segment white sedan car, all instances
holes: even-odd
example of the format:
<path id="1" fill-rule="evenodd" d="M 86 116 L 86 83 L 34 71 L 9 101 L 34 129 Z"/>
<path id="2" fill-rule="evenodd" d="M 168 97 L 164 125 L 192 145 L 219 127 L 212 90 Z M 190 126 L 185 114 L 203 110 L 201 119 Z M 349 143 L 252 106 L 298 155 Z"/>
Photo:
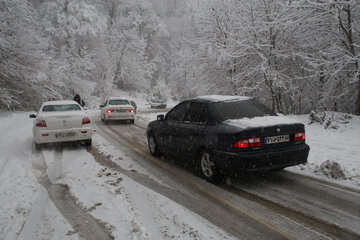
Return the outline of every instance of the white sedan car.
<path id="1" fill-rule="evenodd" d="M 67 142 L 78 141 L 83 142 L 86 146 L 90 146 L 92 142 L 92 136 L 94 131 L 90 126 L 91 121 L 90 119 L 80 105 L 74 101 L 51 101 L 43 103 L 37 115 L 33 114 L 29 115 L 30 118 L 35 118 L 33 129 L 34 140 L 36 149 L 39 149 L 43 143 Z"/>
<path id="2" fill-rule="evenodd" d="M 103 105 L 100 105 L 101 109 L 101 120 L 106 122 L 110 120 L 128 120 L 132 123 L 134 123 L 135 116 L 135 112 L 134 108 L 128 100 L 123 98 L 112 97 L 107 100 Z"/>

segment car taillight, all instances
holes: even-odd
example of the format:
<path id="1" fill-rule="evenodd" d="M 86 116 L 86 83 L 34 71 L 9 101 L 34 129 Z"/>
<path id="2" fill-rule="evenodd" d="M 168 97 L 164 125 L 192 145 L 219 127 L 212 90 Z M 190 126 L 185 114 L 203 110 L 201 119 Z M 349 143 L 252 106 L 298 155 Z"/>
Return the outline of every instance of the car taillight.
<path id="1" fill-rule="evenodd" d="M 305 132 L 296 132 L 294 135 L 294 142 L 299 141 L 305 141 Z"/>
<path id="2" fill-rule="evenodd" d="M 253 138 L 243 139 L 237 142 L 232 146 L 235 148 L 243 148 L 254 147 L 258 147 L 262 145 L 260 137 L 257 137 Z"/>
<path id="3" fill-rule="evenodd" d="M 91 122 L 89 117 L 85 117 L 82 119 L 82 123 L 83 125 L 86 124 L 90 124 L 90 122 Z"/>
<path id="4" fill-rule="evenodd" d="M 134 112 L 134 109 L 129 109 L 129 112 L 132 113 Z"/>
<path id="5" fill-rule="evenodd" d="M 36 125 L 38 127 L 47 127 L 45 120 L 36 120 L 35 126 Z"/>
<path id="6" fill-rule="evenodd" d="M 106 113 L 111 113 L 115 111 L 111 109 L 110 109 L 106 111 L 108 112 Z"/>

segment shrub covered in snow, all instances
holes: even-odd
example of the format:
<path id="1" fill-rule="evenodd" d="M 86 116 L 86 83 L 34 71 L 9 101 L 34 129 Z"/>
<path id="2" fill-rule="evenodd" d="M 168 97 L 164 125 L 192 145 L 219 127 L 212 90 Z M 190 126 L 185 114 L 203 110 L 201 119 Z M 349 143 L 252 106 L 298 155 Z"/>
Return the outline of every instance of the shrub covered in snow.
<path id="1" fill-rule="evenodd" d="M 332 112 L 328 111 L 317 113 L 313 111 L 311 111 L 309 115 L 309 120 L 308 124 L 318 123 L 324 126 L 325 129 L 331 128 L 333 129 L 337 129 L 343 124 L 347 124 L 352 117 L 351 115 L 345 113 L 337 112 Z"/>
<path id="2" fill-rule="evenodd" d="M 345 174 L 342 168 L 339 163 L 338 163 L 334 161 L 328 160 L 324 162 L 318 167 L 317 171 L 328 177 L 330 177 L 334 179 L 345 179 Z"/>

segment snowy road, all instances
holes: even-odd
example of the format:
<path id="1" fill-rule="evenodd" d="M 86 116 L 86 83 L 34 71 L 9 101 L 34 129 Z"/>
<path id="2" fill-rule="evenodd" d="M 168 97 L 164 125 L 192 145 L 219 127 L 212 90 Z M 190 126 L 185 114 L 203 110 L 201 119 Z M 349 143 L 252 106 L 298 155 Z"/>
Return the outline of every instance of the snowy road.
<path id="1" fill-rule="evenodd" d="M 259 175 L 251 175 L 236 179 L 231 179 L 232 184 L 223 186 L 214 186 L 196 177 L 196 173 L 190 174 L 188 173 L 192 166 L 185 166 L 179 162 L 172 163 L 167 159 L 161 159 L 153 158 L 148 152 L 145 131 L 142 126 L 137 126 L 125 124 L 115 124 L 107 125 L 97 122 L 98 132 L 111 141 L 115 141 L 128 148 L 128 154 L 136 156 L 137 162 L 149 171 L 154 176 L 161 176 L 158 184 L 153 182 L 148 187 L 194 211 L 201 216 L 237 237 L 242 238 L 285 238 L 306 239 L 325 238 L 360 239 L 360 191 L 285 171 Z M 159 184 L 164 184 L 173 191 L 163 192 L 159 190 Z M 174 195 L 174 190 L 180 192 L 180 196 Z M 201 206 L 197 206 L 196 201 L 201 202 Z M 166 180 L 160 180 L 166 176 Z"/>
<path id="2" fill-rule="evenodd" d="M 156 239 L 360 239 L 360 190 L 287 171 L 255 175 L 248 175 L 235 179 L 228 179 L 227 184 L 214 185 L 198 178 L 194 167 L 181 161 L 164 158 L 154 158 L 148 153 L 145 131 L 146 122 L 139 115 L 136 125 L 118 123 L 102 124 L 95 111 L 93 117 L 93 126 L 98 131 L 94 138 L 94 146 L 90 149 L 68 145 L 47 146 L 40 151 L 33 151 L 31 129 L 32 121 L 27 118 L 28 113 L 14 113 L 0 116 L 0 129 L 3 133 L 0 146 L 0 179 L 2 183 L 0 189 L 0 239 L 67 239 L 137 239 L 141 240 Z M 15 121 L 18 127 L 12 128 Z"/>

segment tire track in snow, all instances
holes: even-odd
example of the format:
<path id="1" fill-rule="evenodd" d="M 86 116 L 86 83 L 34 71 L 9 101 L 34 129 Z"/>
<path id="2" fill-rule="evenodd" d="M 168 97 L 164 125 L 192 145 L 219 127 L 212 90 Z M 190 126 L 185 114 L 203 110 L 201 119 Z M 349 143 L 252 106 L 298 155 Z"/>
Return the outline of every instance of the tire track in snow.
<path id="1" fill-rule="evenodd" d="M 346 239 L 348 240 L 355 239 L 353 240 L 360 239 L 360 235 L 353 231 L 335 224 L 329 222 L 317 217 L 313 215 L 308 214 L 287 206 L 278 202 L 273 201 L 261 196 L 240 188 L 239 186 L 233 185 L 227 190 L 241 197 L 260 204 L 260 205 L 272 210 L 276 214 L 272 214 L 274 215 L 279 214 L 287 217 L 293 221 L 299 223 L 305 227 L 310 228 L 327 235 L 332 239 Z"/>
<path id="2" fill-rule="evenodd" d="M 53 184 L 48 177 L 47 172 L 46 160 L 42 151 L 33 153 L 32 158 L 32 163 L 33 169 L 38 181 L 46 190 L 50 199 L 63 216 L 71 225 L 80 238 L 88 240 L 112 240 L 114 239 L 105 227 L 83 209 L 77 205 L 76 200 L 71 194 L 67 186 L 60 184 Z M 60 162 L 62 157 L 62 151 L 55 153 L 55 162 Z M 54 176 L 55 180 L 61 173 L 61 169 L 59 173 L 54 169 Z M 57 163 L 51 167 L 55 168 L 62 163 Z"/>
<path id="3" fill-rule="evenodd" d="M 208 199 L 211 199 L 217 207 L 223 206 L 229 210 L 235 215 L 243 216 L 237 220 L 244 221 L 245 215 L 249 225 L 255 224 L 259 226 L 264 230 L 272 231 L 277 234 L 279 238 L 294 239 L 329 239 L 326 235 L 308 226 L 304 226 L 302 222 L 297 222 L 289 218 L 285 215 L 278 214 L 265 206 L 246 198 L 238 198 L 234 199 L 230 192 L 211 184 L 202 181 L 198 181 L 198 178 L 189 177 L 188 175 L 176 170 L 176 167 L 171 166 L 160 160 L 149 155 L 145 146 L 145 148 L 136 143 L 140 141 L 137 138 L 145 135 L 145 133 L 140 133 L 144 130 L 133 131 L 135 130 L 132 126 L 128 128 L 134 134 L 129 138 L 129 131 L 124 131 L 126 128 L 120 127 L 106 126 L 108 127 L 98 126 L 101 128 L 109 135 L 113 137 L 132 150 L 141 156 L 161 167 L 171 174 L 172 174 L 182 182 L 187 184 L 201 193 Z M 162 191 L 163 195 L 185 206 L 203 216 L 204 216 L 204 213 L 195 208 L 191 208 L 189 203 L 183 204 L 180 197 L 174 199 Z M 211 214 L 205 214 L 208 218 L 206 219 L 213 221 Z M 236 236 L 245 237 L 237 232 L 231 232 Z M 229 228 L 223 224 L 219 224 L 224 229 L 230 230 Z M 144 185 L 154 189 L 155 186 L 148 186 L 148 184 L 142 183 Z M 213 209 L 215 206 L 207 207 Z M 249 238 L 248 234 L 246 237 Z"/>

